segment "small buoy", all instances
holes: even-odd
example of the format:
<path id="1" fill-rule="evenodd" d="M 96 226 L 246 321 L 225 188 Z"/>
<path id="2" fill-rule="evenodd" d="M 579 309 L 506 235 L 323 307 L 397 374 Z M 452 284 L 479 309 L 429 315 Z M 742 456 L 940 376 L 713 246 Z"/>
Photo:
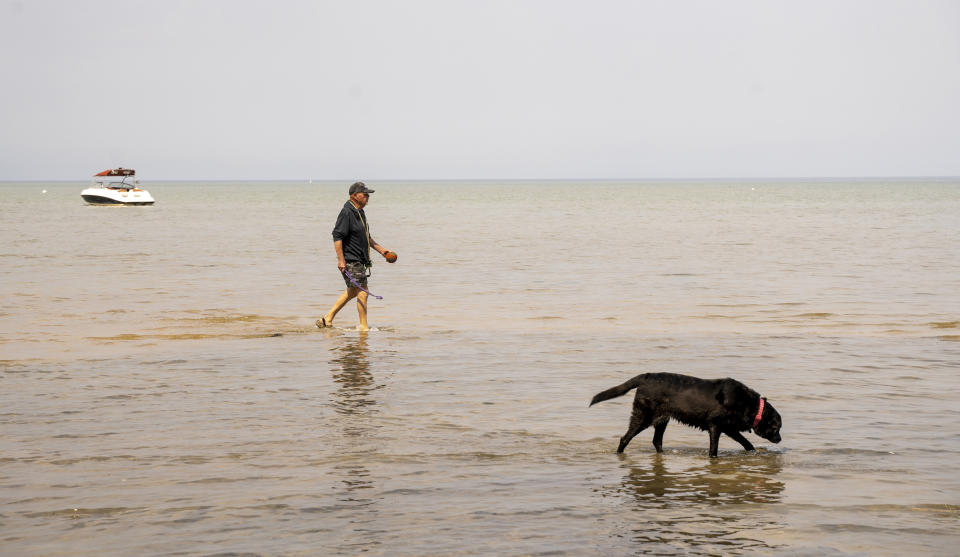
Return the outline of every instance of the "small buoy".
<path id="1" fill-rule="evenodd" d="M 47 192 L 46 188 L 45 190 L 44 188 L 42 191 L 43 194 L 46 194 Z"/>

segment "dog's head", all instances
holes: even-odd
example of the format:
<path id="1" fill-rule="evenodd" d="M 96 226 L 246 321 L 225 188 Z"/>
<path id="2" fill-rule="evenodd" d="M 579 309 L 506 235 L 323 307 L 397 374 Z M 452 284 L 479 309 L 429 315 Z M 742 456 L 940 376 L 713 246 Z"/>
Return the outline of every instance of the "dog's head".
<path id="1" fill-rule="evenodd" d="M 782 420 L 780 415 L 772 405 L 764 398 L 765 404 L 761 419 L 753 431 L 761 437 L 774 443 L 779 443 L 781 440 L 780 431 L 782 424 Z"/>

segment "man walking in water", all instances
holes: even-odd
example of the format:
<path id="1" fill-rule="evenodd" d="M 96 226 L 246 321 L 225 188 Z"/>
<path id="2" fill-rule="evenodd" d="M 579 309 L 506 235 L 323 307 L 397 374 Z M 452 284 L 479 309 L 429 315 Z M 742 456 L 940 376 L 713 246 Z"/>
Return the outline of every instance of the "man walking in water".
<path id="1" fill-rule="evenodd" d="M 367 314 L 367 283 L 368 271 L 372 264 L 369 255 L 371 247 L 386 258 L 390 254 L 395 262 L 395 256 L 377 243 L 371 236 L 364 209 L 369 201 L 369 196 L 375 191 L 370 189 L 362 182 L 356 182 L 349 187 L 349 199 L 344 205 L 339 215 L 332 233 L 337 259 L 337 265 L 345 281 L 346 289 L 340 296 L 328 313 L 316 322 L 318 328 L 330 327 L 337 313 L 353 298 L 357 298 L 360 331 L 368 331 Z"/>

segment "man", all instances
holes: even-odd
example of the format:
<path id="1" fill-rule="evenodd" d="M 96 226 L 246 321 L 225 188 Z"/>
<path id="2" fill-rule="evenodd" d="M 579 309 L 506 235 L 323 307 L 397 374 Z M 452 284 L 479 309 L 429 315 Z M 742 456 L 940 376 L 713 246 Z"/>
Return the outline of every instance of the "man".
<path id="1" fill-rule="evenodd" d="M 349 199 L 344 205 L 339 215 L 332 233 L 337 259 L 337 266 L 344 278 L 346 289 L 340 296 L 328 313 L 316 322 L 318 328 L 330 327 L 337 313 L 353 298 L 357 298 L 360 331 L 368 331 L 367 314 L 367 302 L 368 298 L 367 285 L 368 270 L 372 265 L 369 254 L 371 247 L 386 258 L 389 252 L 381 246 L 371 237 L 364 209 L 369 201 L 369 196 L 375 191 L 370 189 L 362 182 L 356 182 L 349 187 Z"/>

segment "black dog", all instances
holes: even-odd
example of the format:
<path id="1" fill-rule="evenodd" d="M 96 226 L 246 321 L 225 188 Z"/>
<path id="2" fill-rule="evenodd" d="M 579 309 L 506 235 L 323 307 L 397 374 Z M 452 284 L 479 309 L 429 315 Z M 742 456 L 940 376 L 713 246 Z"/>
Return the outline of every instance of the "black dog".
<path id="1" fill-rule="evenodd" d="M 637 387 L 629 428 L 620 441 L 617 453 L 622 453 L 634 436 L 651 425 L 655 427 L 653 445 L 658 453 L 662 452 L 662 438 L 670 418 L 690 426 L 710 432 L 710 457 L 716 457 L 721 432 L 739 443 L 748 451 L 754 450 L 753 445 L 739 432 L 752 430 L 758 435 L 774 443 L 781 442 L 780 430 L 782 423 L 779 413 L 760 395 L 740 382 L 730 378 L 707 380 L 685 375 L 666 373 L 650 373 L 639 375 L 620 385 L 602 392 L 593 397 L 590 405 L 623 395 Z"/>

